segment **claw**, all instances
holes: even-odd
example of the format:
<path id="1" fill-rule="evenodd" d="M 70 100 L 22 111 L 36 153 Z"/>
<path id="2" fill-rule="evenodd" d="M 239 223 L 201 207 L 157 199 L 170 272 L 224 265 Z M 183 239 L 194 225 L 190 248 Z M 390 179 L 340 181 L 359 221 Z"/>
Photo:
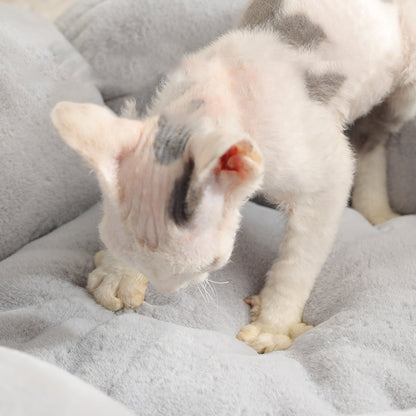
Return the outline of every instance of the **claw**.
<path id="1" fill-rule="evenodd" d="M 260 296 L 259 295 L 255 295 L 248 298 L 244 299 L 245 304 L 246 303 L 251 307 L 260 306 L 261 304 Z"/>
<path id="2" fill-rule="evenodd" d="M 251 318 L 252 322 L 256 321 L 260 313 L 261 307 L 261 299 L 259 295 L 255 295 L 248 298 L 244 299 L 245 304 L 246 303 L 250 306 L 251 310 L 250 309 Z"/>

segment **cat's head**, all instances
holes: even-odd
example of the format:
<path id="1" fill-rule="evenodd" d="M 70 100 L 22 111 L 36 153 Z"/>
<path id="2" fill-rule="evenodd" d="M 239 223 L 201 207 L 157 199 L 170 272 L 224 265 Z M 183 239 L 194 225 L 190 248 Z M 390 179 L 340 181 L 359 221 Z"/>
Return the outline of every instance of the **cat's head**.
<path id="1" fill-rule="evenodd" d="M 194 123 L 190 120 L 174 118 L 168 114 L 137 120 L 119 117 L 106 108 L 91 104 L 81 104 L 62 102 L 55 107 L 52 113 L 53 122 L 64 141 L 86 159 L 96 172 L 103 195 L 104 207 L 104 216 L 100 226 L 101 238 L 109 250 L 121 261 L 139 270 L 161 291 L 170 292 L 204 280 L 210 271 L 220 268 L 229 260 L 240 218 L 239 209 L 246 199 L 258 188 L 263 176 L 263 164 L 258 149 L 249 137 L 244 136 L 235 131 L 222 131 L 207 120 Z"/>

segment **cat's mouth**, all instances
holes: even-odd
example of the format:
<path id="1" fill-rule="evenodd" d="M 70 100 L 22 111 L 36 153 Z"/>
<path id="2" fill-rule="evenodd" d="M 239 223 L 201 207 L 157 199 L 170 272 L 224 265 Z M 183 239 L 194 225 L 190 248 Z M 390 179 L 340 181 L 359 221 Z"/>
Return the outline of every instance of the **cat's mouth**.
<path id="1" fill-rule="evenodd" d="M 208 277 L 208 273 L 206 271 L 205 273 L 201 273 L 182 275 L 173 276 L 169 279 L 163 282 L 159 281 L 151 281 L 152 285 L 160 292 L 166 294 L 171 294 L 186 288 L 200 283 L 204 281 Z"/>

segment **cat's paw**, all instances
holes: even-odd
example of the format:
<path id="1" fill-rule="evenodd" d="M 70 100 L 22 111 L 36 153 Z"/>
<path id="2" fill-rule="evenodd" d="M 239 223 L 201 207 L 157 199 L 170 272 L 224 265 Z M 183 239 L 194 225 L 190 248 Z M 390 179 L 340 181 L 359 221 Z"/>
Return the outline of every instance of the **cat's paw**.
<path id="1" fill-rule="evenodd" d="M 289 348 L 292 344 L 293 340 L 308 330 L 312 328 L 312 327 L 301 322 L 293 324 L 289 327 L 283 330 L 281 328 L 274 330 L 272 328 L 263 326 L 260 322 L 256 321 L 243 327 L 238 334 L 237 338 L 244 342 L 261 354 L 279 350 L 284 350 Z"/>
<path id="2" fill-rule="evenodd" d="M 104 251 L 99 251 L 94 258 L 97 268 L 88 275 L 87 289 L 94 297 L 97 302 L 110 310 L 115 311 L 125 308 L 130 308 L 134 309 L 143 303 L 148 281 L 143 275 L 136 270 L 127 266 L 122 265 L 116 261 Z"/>
<path id="3" fill-rule="evenodd" d="M 249 345 L 259 353 L 265 353 L 280 350 L 284 350 L 288 348 L 292 345 L 294 339 L 313 327 L 300 322 L 293 322 L 295 319 L 286 316 L 286 322 L 283 318 L 283 313 L 275 315 L 267 311 L 267 304 L 262 306 L 262 298 L 259 294 L 243 300 L 250 306 L 251 319 L 251 323 L 243 327 L 238 334 L 237 338 Z M 277 316 L 278 320 L 271 324 L 270 316 Z M 264 322 L 268 322 L 267 326 Z"/>

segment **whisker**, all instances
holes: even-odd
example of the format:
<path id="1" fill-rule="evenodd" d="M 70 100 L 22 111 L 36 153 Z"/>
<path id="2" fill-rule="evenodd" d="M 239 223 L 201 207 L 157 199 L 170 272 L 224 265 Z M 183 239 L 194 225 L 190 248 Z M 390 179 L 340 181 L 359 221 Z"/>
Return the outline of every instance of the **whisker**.
<path id="1" fill-rule="evenodd" d="M 216 307 L 217 312 L 218 312 L 219 306 L 219 300 L 218 295 L 215 289 L 215 287 L 210 284 L 210 280 L 208 278 L 206 281 L 206 285 L 209 289 L 211 292 L 213 299 L 215 299 Z"/>
<path id="2" fill-rule="evenodd" d="M 210 300 L 207 292 L 205 288 L 202 284 L 198 284 L 197 286 L 199 291 L 200 291 L 201 295 L 203 298 L 204 302 L 208 304 Z"/>
<path id="3" fill-rule="evenodd" d="M 212 300 L 211 294 L 208 291 L 206 286 L 207 282 L 205 281 L 203 281 L 201 286 L 202 286 L 203 289 L 207 296 L 207 299 Z"/>
<path id="4" fill-rule="evenodd" d="M 212 283 L 222 285 L 228 284 L 230 283 L 229 281 L 225 281 L 221 282 L 208 279 L 206 280 L 210 283 Z"/>
<path id="5" fill-rule="evenodd" d="M 200 285 L 195 286 L 197 287 L 201 295 L 205 302 L 206 302 L 206 300 L 203 293 L 202 292 L 201 287 L 200 289 Z"/>
<path id="6" fill-rule="evenodd" d="M 213 298 L 215 298 L 217 294 L 215 291 L 214 287 L 211 285 L 209 280 L 206 280 L 205 283 L 205 285 L 207 289 L 211 293 Z"/>

